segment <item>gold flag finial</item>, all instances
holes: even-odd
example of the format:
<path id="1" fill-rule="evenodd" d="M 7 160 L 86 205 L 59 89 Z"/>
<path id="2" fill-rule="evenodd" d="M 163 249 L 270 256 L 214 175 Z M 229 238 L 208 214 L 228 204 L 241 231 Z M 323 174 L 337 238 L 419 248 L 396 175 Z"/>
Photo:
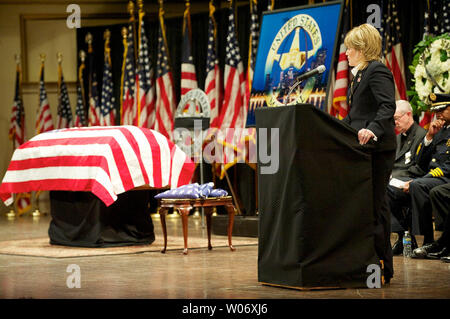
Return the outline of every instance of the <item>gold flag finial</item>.
<path id="1" fill-rule="evenodd" d="M 15 54 L 14 56 L 16 64 L 19 65 L 21 62 L 21 58 L 20 54 Z"/>
<path id="2" fill-rule="evenodd" d="M 92 42 L 93 37 L 91 33 L 89 32 L 88 32 L 85 37 L 85 42 L 89 44 L 89 45 L 93 43 Z"/>
<path id="3" fill-rule="evenodd" d="M 209 5 L 209 14 L 212 18 L 213 17 L 215 10 L 215 8 L 213 0 L 210 0 Z"/>
<path id="4" fill-rule="evenodd" d="M 106 29 L 104 33 L 104 39 L 109 42 L 110 41 L 111 33 L 109 29 Z"/>
<path id="5" fill-rule="evenodd" d="M 41 53 L 40 56 L 41 63 L 44 63 L 46 58 L 46 54 L 45 53 Z"/>
<path id="6" fill-rule="evenodd" d="M 138 5 L 138 9 L 140 12 L 143 11 L 143 0 L 139 0 L 137 1 Z"/>
<path id="7" fill-rule="evenodd" d="M 110 41 L 111 31 L 110 33 L 109 29 L 106 29 L 104 33 L 105 44 L 104 45 L 105 55 L 105 59 L 111 66 L 111 61 L 110 52 L 111 50 L 109 46 L 110 45 Z"/>
<path id="8" fill-rule="evenodd" d="M 63 56 L 61 52 L 59 52 L 56 54 L 58 63 L 61 64 Z"/>
<path id="9" fill-rule="evenodd" d="M 80 60 L 81 58 L 82 63 L 84 63 L 86 56 L 86 54 L 84 50 L 80 50 L 79 54 Z"/>
<path id="10" fill-rule="evenodd" d="M 86 35 L 85 40 L 85 41 L 88 45 L 88 53 L 92 53 L 92 44 L 93 38 L 92 34 L 88 32 Z"/>
<path id="11" fill-rule="evenodd" d="M 135 7 L 134 2 L 130 0 L 127 7 L 128 9 L 128 11 L 130 15 L 130 21 L 134 21 L 134 15 Z"/>
<path id="12" fill-rule="evenodd" d="M 123 27 L 121 31 L 122 36 L 124 40 L 126 39 L 127 35 L 128 32 L 126 27 Z"/>

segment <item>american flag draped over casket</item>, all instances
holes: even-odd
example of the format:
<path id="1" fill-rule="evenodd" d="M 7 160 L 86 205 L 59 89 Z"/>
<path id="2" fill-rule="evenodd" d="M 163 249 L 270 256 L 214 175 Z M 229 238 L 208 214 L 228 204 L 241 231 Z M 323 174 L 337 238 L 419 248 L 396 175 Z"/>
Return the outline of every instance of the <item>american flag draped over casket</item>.
<path id="1" fill-rule="evenodd" d="M 116 200 L 118 195 L 134 188 L 146 185 L 157 188 L 168 186 L 174 188 L 189 183 L 196 166 L 188 156 L 169 140 L 161 134 L 153 130 L 132 126 L 112 126 L 110 127 L 87 127 L 56 130 L 40 134 L 23 144 L 14 152 L 11 162 L 0 186 L 0 198 L 8 205 L 12 204 L 13 200 L 12 194 L 32 191 L 47 190 L 88 191 L 94 194 L 108 206 Z"/>

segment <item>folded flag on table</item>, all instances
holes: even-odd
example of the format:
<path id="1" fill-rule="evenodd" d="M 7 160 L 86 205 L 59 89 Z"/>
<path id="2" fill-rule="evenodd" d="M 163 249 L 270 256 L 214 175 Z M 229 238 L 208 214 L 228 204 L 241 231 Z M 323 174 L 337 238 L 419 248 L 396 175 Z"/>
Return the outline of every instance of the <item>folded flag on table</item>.
<path id="1" fill-rule="evenodd" d="M 210 183 L 201 184 L 195 183 L 182 186 L 172 190 L 168 190 L 155 196 L 156 199 L 193 199 L 215 197 L 221 197 L 229 195 L 226 190 L 220 189 L 213 189 L 215 183 L 209 182 Z"/>

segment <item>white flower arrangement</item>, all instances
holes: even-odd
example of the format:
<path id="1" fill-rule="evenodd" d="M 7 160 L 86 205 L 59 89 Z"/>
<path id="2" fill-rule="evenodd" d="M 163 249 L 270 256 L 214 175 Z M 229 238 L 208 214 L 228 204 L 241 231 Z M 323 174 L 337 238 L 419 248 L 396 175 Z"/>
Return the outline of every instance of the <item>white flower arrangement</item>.
<path id="1" fill-rule="evenodd" d="M 408 95 L 413 96 L 411 103 L 416 115 L 429 109 L 430 102 L 428 96 L 432 93 L 450 93 L 450 81 L 449 77 L 450 65 L 450 34 L 446 33 L 436 37 L 426 37 L 424 40 L 417 44 L 413 52 L 415 54 L 412 65 L 408 66 L 414 76 L 412 90 L 408 91 Z"/>

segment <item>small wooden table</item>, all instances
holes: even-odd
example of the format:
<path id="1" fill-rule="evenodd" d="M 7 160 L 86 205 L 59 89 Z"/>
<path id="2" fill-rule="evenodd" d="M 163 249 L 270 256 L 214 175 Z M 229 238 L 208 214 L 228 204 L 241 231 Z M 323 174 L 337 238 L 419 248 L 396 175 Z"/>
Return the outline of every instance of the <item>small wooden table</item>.
<path id="1" fill-rule="evenodd" d="M 187 239 L 188 235 L 188 218 L 190 210 L 195 207 L 202 207 L 204 208 L 207 225 L 208 245 L 208 249 L 212 250 L 211 239 L 211 216 L 213 211 L 213 207 L 222 206 L 226 207 L 228 214 L 228 241 L 231 252 L 236 249 L 232 246 L 232 232 L 234 220 L 235 210 L 231 196 L 227 196 L 225 197 L 202 198 L 196 199 L 160 199 L 160 209 L 159 211 L 162 228 L 164 239 L 164 247 L 160 252 L 165 253 L 167 246 L 167 240 L 166 217 L 169 208 L 172 208 L 180 213 L 182 220 L 184 243 L 184 249 L 183 254 L 187 255 L 188 251 Z"/>

